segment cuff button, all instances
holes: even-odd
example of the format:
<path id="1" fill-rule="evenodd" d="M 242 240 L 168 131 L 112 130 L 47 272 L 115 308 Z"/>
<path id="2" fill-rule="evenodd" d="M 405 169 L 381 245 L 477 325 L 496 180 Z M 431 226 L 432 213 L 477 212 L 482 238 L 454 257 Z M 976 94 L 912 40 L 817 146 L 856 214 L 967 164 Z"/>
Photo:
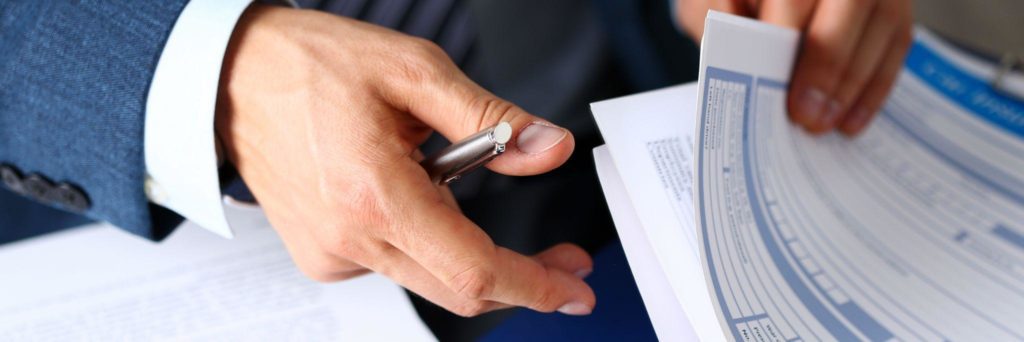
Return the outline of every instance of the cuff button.
<path id="1" fill-rule="evenodd" d="M 0 165 L 0 177 L 5 187 L 12 191 L 16 193 L 23 194 L 24 190 L 21 176 L 17 170 L 12 167 L 4 165 Z"/>
<path id="2" fill-rule="evenodd" d="M 52 183 L 41 176 L 37 174 L 29 174 L 23 179 L 22 183 L 24 194 L 39 201 L 48 202 L 48 194 L 53 187 Z"/>
<path id="3" fill-rule="evenodd" d="M 53 194 L 51 195 L 51 199 L 68 210 L 78 213 L 85 213 L 91 206 L 90 201 L 83 191 L 73 185 L 65 183 L 59 183 L 53 190 Z"/>

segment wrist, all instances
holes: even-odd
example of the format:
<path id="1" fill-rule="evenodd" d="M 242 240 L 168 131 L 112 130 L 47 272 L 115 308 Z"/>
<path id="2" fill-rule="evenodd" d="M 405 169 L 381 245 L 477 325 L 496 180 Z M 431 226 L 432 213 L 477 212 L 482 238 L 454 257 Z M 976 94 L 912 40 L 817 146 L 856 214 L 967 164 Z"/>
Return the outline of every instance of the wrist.
<path id="1" fill-rule="evenodd" d="M 260 57 L 260 51 L 252 51 L 253 40 L 259 37 L 254 37 L 258 27 L 268 13 L 283 9 L 278 7 L 256 3 L 251 5 L 241 16 L 233 32 L 223 61 L 218 89 L 216 109 L 214 125 L 219 163 L 236 163 L 237 155 L 235 148 L 237 141 L 235 132 L 238 128 L 236 123 L 240 120 L 239 116 L 248 111 L 242 109 L 248 101 L 247 96 L 257 90 L 249 85 L 254 82 L 253 76 L 258 77 L 262 75 L 245 75 L 244 64 L 252 63 L 248 60 Z"/>

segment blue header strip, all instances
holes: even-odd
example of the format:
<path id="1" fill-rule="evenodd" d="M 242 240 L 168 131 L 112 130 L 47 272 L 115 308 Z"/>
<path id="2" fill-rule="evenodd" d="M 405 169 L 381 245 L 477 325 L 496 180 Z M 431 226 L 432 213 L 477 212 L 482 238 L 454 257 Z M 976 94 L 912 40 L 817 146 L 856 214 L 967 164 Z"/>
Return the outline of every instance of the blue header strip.
<path id="1" fill-rule="evenodd" d="M 907 58 L 906 67 L 936 90 L 949 98 L 955 103 L 972 112 L 979 117 L 1019 137 L 1024 138 L 1024 104 L 999 93 L 992 89 L 989 83 L 965 72 L 920 42 L 915 42 L 912 47 Z"/>

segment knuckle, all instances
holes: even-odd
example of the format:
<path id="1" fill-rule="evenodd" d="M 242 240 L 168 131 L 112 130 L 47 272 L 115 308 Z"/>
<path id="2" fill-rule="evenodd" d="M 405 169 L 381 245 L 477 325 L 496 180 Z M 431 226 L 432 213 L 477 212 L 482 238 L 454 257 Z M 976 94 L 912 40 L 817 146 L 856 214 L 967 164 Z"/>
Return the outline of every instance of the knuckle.
<path id="1" fill-rule="evenodd" d="M 474 317 L 487 312 L 488 307 L 487 302 L 480 300 L 466 300 L 457 304 L 451 308 L 451 312 L 462 317 L 469 318 Z"/>
<path id="2" fill-rule="evenodd" d="M 552 289 L 548 288 L 543 291 L 535 298 L 530 306 L 532 309 L 543 312 L 551 312 L 555 310 L 559 307 L 561 303 L 557 299 L 555 293 Z"/>
<path id="3" fill-rule="evenodd" d="M 493 271 L 487 270 L 479 266 L 475 266 L 457 274 L 451 279 L 452 288 L 462 297 L 474 300 L 487 298 L 493 290 L 496 277 Z"/>
<path id="4" fill-rule="evenodd" d="M 330 256 L 342 258 L 349 260 L 357 260 L 364 259 L 363 257 L 367 252 L 363 242 L 364 239 L 341 232 L 329 232 L 324 235 L 327 235 L 318 240 L 319 247 Z M 343 229 L 328 229 L 330 231 L 341 230 Z"/>
<path id="5" fill-rule="evenodd" d="M 367 172 L 367 178 L 361 181 L 350 183 L 342 194 L 343 198 L 338 199 L 341 208 L 339 212 L 344 213 L 339 218 L 337 228 L 327 233 L 335 236 L 335 243 L 347 246 L 357 242 L 349 231 L 358 231 L 374 227 L 388 227 L 392 222 L 393 216 L 387 214 L 388 204 L 384 181 L 376 179 L 383 178 Z M 347 235 L 342 232 L 349 232 Z"/>
<path id="6" fill-rule="evenodd" d="M 397 66 L 396 71 L 400 79 L 413 84 L 419 84 L 431 81 L 435 79 L 441 74 L 437 69 L 435 65 L 424 59 L 417 56 L 403 56 L 402 60 Z"/>
<path id="7" fill-rule="evenodd" d="M 470 104 L 470 108 L 466 111 L 475 115 L 467 115 L 464 119 L 463 125 L 466 132 L 475 132 L 502 121 L 511 121 L 511 116 L 516 106 L 513 104 L 488 94 L 477 96 Z"/>
<path id="8" fill-rule="evenodd" d="M 408 82 L 417 83 L 436 81 L 445 77 L 449 74 L 446 67 L 450 62 L 447 61 L 447 57 L 443 50 L 435 44 L 429 41 L 419 38 L 413 38 L 408 41 L 398 54 L 399 60 L 395 69 L 398 73 L 398 77 Z"/>
<path id="9" fill-rule="evenodd" d="M 410 38 L 410 47 L 415 54 L 421 55 L 433 59 L 442 60 L 447 59 L 447 55 L 441 47 L 435 43 L 429 40 L 417 37 Z"/>

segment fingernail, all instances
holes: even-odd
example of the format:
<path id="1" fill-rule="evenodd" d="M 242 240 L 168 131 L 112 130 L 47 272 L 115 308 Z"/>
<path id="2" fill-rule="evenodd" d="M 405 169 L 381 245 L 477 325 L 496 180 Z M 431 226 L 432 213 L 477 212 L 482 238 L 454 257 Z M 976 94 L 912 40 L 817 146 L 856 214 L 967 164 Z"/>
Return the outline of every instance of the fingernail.
<path id="1" fill-rule="evenodd" d="M 822 108 L 825 104 L 826 96 L 822 91 L 816 88 L 808 88 L 801 93 L 798 99 L 795 117 L 799 123 L 810 123 L 815 121 L 820 115 Z"/>
<path id="2" fill-rule="evenodd" d="M 541 122 L 533 122 L 521 130 L 517 139 L 517 146 L 520 151 L 529 154 L 537 154 L 542 153 L 552 148 L 557 145 L 568 135 L 568 131 L 562 128 Z"/>
<path id="3" fill-rule="evenodd" d="M 824 129 L 829 130 L 835 127 L 839 118 L 842 113 L 842 107 L 839 102 L 833 100 L 828 103 L 823 114 L 819 119 L 819 123 Z"/>
<path id="4" fill-rule="evenodd" d="M 592 312 L 592 308 L 582 303 L 578 302 L 571 302 L 564 305 L 557 310 L 559 312 L 568 315 L 579 316 L 588 315 Z"/>
<path id="5" fill-rule="evenodd" d="M 585 268 L 579 270 L 574 273 L 574 275 L 581 279 L 585 278 L 586 277 L 592 273 L 592 269 L 590 268 Z"/>
<path id="6" fill-rule="evenodd" d="M 862 107 L 857 107 L 842 124 L 843 131 L 851 135 L 859 133 L 866 125 L 869 119 L 872 115 L 872 111 Z"/>

